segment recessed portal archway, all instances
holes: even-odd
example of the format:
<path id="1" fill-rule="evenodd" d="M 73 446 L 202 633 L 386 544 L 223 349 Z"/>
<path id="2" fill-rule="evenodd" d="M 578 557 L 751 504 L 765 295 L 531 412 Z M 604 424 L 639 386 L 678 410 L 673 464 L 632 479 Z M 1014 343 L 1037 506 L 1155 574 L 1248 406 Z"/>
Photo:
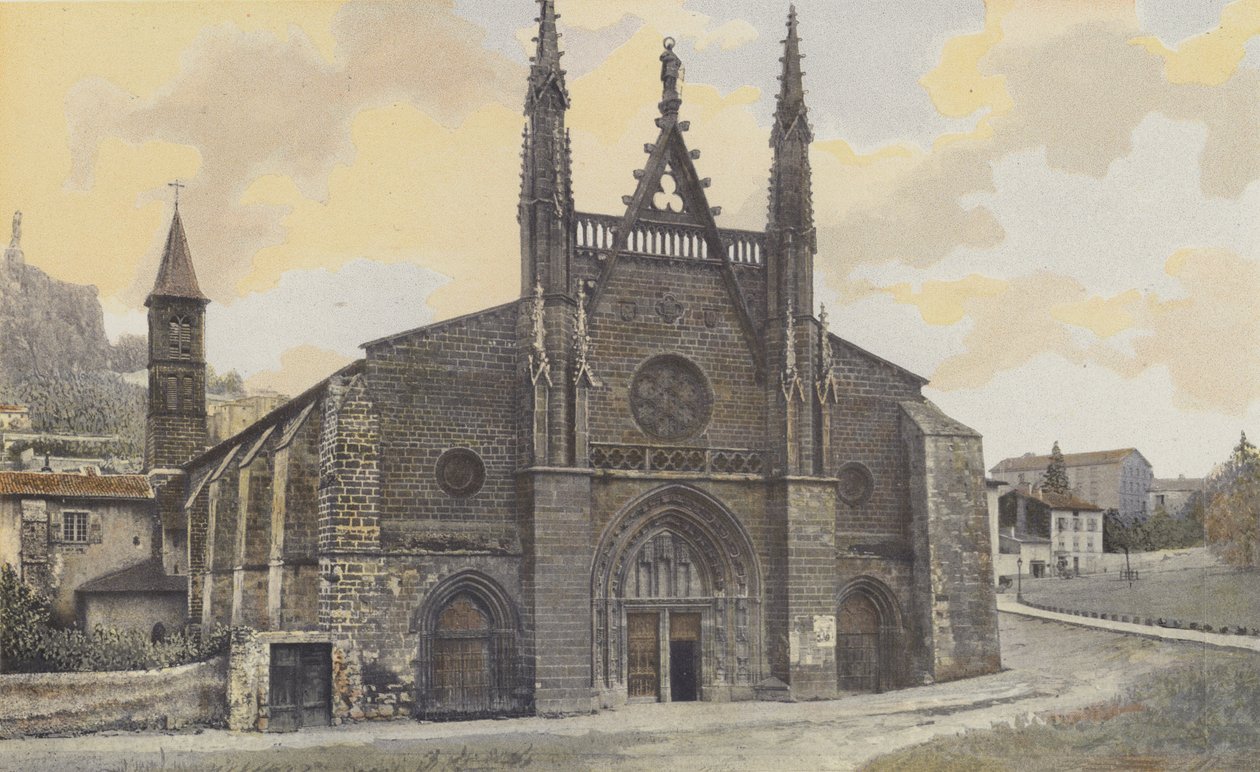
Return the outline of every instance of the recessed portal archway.
<path id="1" fill-rule="evenodd" d="M 689 486 L 674 485 L 656 490 L 625 507 L 605 531 L 592 568 L 594 684 L 599 690 L 621 695 L 630 700 L 675 701 L 717 698 L 720 691 L 755 684 L 762 676 L 762 635 L 761 576 L 750 540 L 739 521 L 715 499 Z"/>

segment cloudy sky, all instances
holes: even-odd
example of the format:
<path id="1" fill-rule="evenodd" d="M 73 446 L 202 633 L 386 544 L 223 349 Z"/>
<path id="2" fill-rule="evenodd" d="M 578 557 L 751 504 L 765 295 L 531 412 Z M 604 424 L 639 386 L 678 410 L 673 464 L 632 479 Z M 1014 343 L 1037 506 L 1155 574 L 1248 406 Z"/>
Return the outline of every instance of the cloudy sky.
<path id="1" fill-rule="evenodd" d="M 812 159 L 820 240 L 818 294 L 829 306 L 833 331 L 932 379 L 931 398 L 985 435 L 987 462 L 1060 443 L 1068 451 L 1137 446 L 1164 476 L 1202 473 L 1228 453 L 1240 430 L 1260 427 L 1260 0 L 884 0 L 877 2 L 799 1 L 811 115 L 817 137 Z M 186 181 L 181 206 L 203 289 L 211 296 L 209 348 L 212 365 L 241 371 L 254 384 L 295 392 L 355 356 L 361 341 L 508 300 L 517 292 L 519 253 L 515 220 L 526 59 L 535 7 L 529 0 L 422 0 L 399 3 L 0 3 L 0 211 L 23 210 L 26 260 L 60 279 L 98 285 L 111 334 L 144 331 L 143 306 L 170 215 L 170 180 Z M 654 129 L 661 37 L 673 35 L 686 66 L 683 113 L 724 226 L 763 228 L 770 154 L 767 142 L 787 2 L 711 0 L 559 0 L 570 87 L 578 207 L 617 214 Z"/>

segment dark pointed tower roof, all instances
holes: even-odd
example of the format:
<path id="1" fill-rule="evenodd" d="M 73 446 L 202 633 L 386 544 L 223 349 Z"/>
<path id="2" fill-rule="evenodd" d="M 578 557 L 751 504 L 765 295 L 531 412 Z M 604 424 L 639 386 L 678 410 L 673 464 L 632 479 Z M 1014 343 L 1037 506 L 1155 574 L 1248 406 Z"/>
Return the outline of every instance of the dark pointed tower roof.
<path id="1" fill-rule="evenodd" d="M 208 302 L 199 287 L 177 203 L 164 249 L 155 284 L 149 296 L 149 300 L 157 296 L 185 298 Z"/>
<path id="2" fill-rule="evenodd" d="M 787 38 L 783 41 L 784 49 L 780 89 L 770 143 L 774 151 L 771 179 L 769 223 L 771 229 L 787 229 L 812 238 L 813 223 L 811 174 L 809 160 L 809 149 L 813 136 L 808 120 L 801 62 L 804 56 L 801 52 L 796 10 L 794 4 L 789 11 Z"/>

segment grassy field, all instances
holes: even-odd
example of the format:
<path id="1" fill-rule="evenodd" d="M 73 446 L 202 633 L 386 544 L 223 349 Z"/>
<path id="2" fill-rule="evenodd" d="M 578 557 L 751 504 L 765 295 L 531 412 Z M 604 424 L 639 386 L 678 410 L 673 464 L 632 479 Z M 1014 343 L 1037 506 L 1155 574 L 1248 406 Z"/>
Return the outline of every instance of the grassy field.
<path id="1" fill-rule="evenodd" d="M 1155 674 L 1121 700 L 1039 722 L 1012 727 L 1006 726 L 936 740 L 880 758 L 862 768 L 868 772 L 1017 770 L 1034 772 L 1068 770 L 1255 770 L 1260 749 L 1260 656 L 1206 651 L 1204 664 Z"/>
<path id="2" fill-rule="evenodd" d="M 1144 617 L 1174 619 L 1219 627 L 1223 625 L 1260 628 L 1260 573 L 1234 569 L 1190 556 L 1156 563 L 1139 571 L 1140 578 L 1131 584 L 1113 573 L 1079 577 L 1068 580 L 1059 579 L 1023 580 L 1023 595 L 1027 601 L 1077 610 L 1139 615 Z"/>

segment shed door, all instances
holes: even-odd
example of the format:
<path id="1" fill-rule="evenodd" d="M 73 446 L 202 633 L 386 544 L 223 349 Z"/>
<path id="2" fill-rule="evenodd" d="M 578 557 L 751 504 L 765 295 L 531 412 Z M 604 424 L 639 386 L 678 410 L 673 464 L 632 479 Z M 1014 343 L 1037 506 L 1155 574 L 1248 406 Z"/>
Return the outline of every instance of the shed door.
<path id="1" fill-rule="evenodd" d="M 325 726 L 329 724 L 331 667 L 331 644 L 272 644 L 271 652 L 269 696 L 270 718 L 268 726 L 269 731 L 292 731 L 305 726 Z"/>

